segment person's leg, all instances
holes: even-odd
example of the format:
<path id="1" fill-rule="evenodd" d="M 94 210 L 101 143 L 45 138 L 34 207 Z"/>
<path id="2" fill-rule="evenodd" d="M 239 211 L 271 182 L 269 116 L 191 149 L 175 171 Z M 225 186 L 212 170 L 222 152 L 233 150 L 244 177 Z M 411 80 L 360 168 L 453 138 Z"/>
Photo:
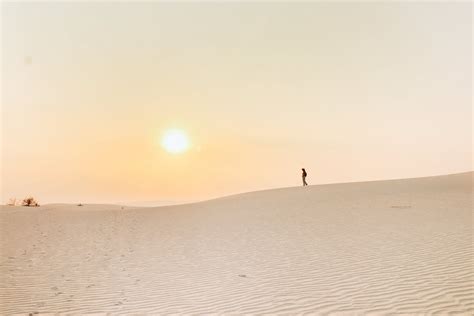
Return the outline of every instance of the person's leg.
<path id="1" fill-rule="evenodd" d="M 307 186 L 308 185 L 305 179 L 307 177 L 303 177 L 303 186 Z"/>

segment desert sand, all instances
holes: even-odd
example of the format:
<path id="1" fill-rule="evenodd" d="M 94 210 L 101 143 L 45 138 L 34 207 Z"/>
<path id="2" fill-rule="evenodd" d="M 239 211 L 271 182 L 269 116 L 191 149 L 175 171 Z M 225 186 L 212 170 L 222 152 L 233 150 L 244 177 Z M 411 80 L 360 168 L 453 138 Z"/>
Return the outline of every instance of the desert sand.
<path id="1" fill-rule="evenodd" d="M 454 175 L 413 179 L 286 188 L 241 194 L 198 203 L 166 207 L 138 208 L 104 205 L 47 205 L 36 208 L 2 206 L 0 213 L 0 314 L 31 313 L 85 314 L 90 313 L 131 314 L 345 314 L 349 315 L 420 314 L 451 314 L 472 315 L 474 311 L 473 267 L 472 172 Z"/>

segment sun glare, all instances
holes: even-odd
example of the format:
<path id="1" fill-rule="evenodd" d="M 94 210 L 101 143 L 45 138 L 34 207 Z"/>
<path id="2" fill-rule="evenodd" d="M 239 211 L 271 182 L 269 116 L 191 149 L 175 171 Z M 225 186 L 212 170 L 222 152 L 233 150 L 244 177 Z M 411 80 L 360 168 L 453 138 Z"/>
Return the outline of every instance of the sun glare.
<path id="1" fill-rule="evenodd" d="M 177 129 L 172 129 L 166 131 L 163 136 L 161 142 L 162 147 L 168 152 L 173 154 L 177 154 L 185 152 L 189 147 L 189 142 L 188 137 L 184 131 Z"/>

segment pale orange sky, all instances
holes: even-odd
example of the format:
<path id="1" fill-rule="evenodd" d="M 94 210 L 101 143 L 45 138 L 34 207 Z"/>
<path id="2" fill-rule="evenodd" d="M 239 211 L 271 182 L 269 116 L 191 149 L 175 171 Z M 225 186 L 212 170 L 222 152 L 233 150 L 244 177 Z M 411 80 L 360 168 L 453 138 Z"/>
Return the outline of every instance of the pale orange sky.
<path id="1" fill-rule="evenodd" d="M 2 3 L 2 171 L 1 180 L 2 202 L 32 194 L 41 202 L 126 203 L 141 201 L 185 201 L 205 199 L 244 191 L 300 185 L 300 167 L 306 167 L 310 184 L 410 177 L 453 173 L 472 170 L 472 61 L 471 3 L 425 3 L 286 3 L 43 3 Z M 181 128 L 189 134 L 192 147 L 184 154 L 172 155 L 160 148 L 160 136 L 167 128 Z"/>

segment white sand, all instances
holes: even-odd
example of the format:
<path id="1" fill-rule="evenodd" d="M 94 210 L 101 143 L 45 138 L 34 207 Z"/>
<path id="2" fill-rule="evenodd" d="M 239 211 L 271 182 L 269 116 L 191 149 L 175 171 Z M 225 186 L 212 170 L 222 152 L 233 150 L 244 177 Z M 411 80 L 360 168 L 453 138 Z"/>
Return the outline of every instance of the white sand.
<path id="1" fill-rule="evenodd" d="M 474 312 L 473 272 L 472 172 L 450 176 L 416 179 L 289 188 L 243 194 L 195 204 L 156 208 L 121 208 L 117 206 L 87 206 L 49 205 L 38 208 L 2 207 L 0 211 L 0 313 L 110 313 L 114 314 L 147 313 L 293 314 L 404 314 L 457 313 L 471 316 Z"/>

